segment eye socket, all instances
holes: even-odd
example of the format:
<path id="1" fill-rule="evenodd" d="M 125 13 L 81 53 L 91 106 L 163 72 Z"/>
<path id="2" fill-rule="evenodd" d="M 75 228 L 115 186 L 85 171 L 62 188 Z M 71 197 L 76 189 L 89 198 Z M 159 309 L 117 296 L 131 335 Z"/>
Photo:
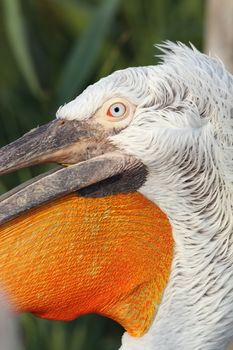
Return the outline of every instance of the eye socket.
<path id="1" fill-rule="evenodd" d="M 107 112 L 107 115 L 110 117 L 114 118 L 118 119 L 116 118 L 121 118 L 125 115 L 126 111 L 126 107 L 123 103 L 119 102 L 115 102 L 117 103 L 113 103 L 109 108 Z"/>

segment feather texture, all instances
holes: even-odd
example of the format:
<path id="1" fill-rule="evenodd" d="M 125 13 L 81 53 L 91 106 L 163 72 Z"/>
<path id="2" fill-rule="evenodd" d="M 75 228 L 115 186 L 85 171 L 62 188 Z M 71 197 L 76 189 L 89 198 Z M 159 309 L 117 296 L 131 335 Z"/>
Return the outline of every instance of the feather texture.
<path id="1" fill-rule="evenodd" d="M 233 229 L 232 203 L 233 159 L 232 153 L 233 139 L 233 78 L 220 60 L 206 56 L 193 47 L 189 48 L 180 43 L 176 44 L 166 42 L 160 46 L 162 62 L 157 66 L 130 68 L 116 72 L 91 86 L 73 101 L 60 108 L 57 114 L 57 118 L 80 119 L 90 118 L 108 98 L 120 96 L 127 99 L 136 106 L 133 120 L 115 136 L 111 137 L 111 141 L 119 148 L 143 161 L 149 170 L 146 183 L 141 187 L 140 192 L 157 204 L 168 216 L 172 226 L 175 243 L 175 253 L 169 282 L 153 324 L 147 333 L 139 339 L 124 335 L 121 350 L 170 350 L 174 349 L 199 350 L 224 350 L 232 337 L 233 315 L 233 241 L 232 237 Z"/>

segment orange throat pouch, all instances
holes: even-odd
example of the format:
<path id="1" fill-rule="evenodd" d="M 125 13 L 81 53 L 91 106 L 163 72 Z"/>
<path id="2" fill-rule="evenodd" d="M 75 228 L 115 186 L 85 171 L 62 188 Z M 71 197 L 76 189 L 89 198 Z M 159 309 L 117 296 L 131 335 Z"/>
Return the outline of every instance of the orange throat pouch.
<path id="1" fill-rule="evenodd" d="M 14 309 L 20 312 L 31 312 L 43 318 L 61 320 L 71 320 L 82 314 L 97 313 L 111 318 L 118 322 L 133 336 L 141 336 L 146 332 L 155 316 L 156 309 L 159 304 L 169 276 L 173 252 L 173 242 L 170 225 L 167 218 L 158 207 L 138 193 L 123 195 L 118 195 L 101 198 L 83 198 L 73 194 L 37 208 L 5 224 L 0 227 L 0 263 L 1 269 L 0 282 L 11 301 Z"/>

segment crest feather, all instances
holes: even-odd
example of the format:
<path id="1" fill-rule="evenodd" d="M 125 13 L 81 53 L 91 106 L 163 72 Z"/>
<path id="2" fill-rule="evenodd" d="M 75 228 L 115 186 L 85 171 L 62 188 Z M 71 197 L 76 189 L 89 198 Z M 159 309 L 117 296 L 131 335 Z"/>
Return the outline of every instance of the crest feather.
<path id="1" fill-rule="evenodd" d="M 191 43 L 189 47 L 180 42 L 176 43 L 168 41 L 155 46 L 163 53 L 158 56 L 162 60 L 161 64 L 171 67 L 177 74 L 177 78 L 181 80 L 187 87 L 189 91 L 199 105 L 201 117 L 206 119 L 207 122 L 211 124 L 214 130 L 214 136 L 218 143 L 220 151 L 222 151 L 224 172 L 228 179 L 233 183 L 233 120 L 233 77 L 231 73 L 227 71 L 222 61 L 216 57 L 211 57 L 199 52 Z"/>

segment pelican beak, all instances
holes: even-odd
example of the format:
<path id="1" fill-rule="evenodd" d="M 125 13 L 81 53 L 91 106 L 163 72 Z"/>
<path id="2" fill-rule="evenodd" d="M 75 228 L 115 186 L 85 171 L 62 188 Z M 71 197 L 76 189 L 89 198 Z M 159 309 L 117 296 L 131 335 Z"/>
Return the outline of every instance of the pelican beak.
<path id="1" fill-rule="evenodd" d="M 57 119 L 47 124 L 32 130 L 14 142 L 0 149 L 0 175 L 8 173 L 29 166 L 48 162 L 52 162 L 69 165 L 68 167 L 63 167 L 55 171 L 46 173 L 22 185 L 0 197 L 0 223 L 5 222 L 32 208 L 55 199 L 69 193 L 85 188 L 82 194 L 92 196 L 101 196 L 115 193 L 135 191 L 141 186 L 145 179 L 146 173 L 144 166 L 135 158 L 118 151 L 108 140 L 108 136 L 115 132 L 107 130 L 100 126 L 87 121 L 65 120 Z"/>

